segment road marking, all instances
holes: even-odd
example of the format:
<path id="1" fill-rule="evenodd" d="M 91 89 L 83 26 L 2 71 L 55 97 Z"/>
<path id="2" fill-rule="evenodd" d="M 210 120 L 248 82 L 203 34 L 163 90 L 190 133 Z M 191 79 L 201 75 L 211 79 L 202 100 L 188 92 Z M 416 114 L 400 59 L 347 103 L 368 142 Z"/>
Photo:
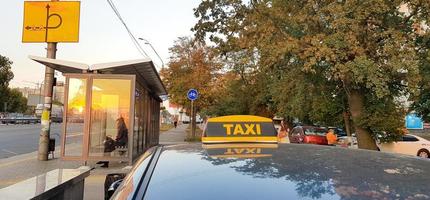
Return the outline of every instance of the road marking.
<path id="1" fill-rule="evenodd" d="M 2 149 L 2 151 L 16 155 L 17 155 L 19 154 L 5 149 Z"/>

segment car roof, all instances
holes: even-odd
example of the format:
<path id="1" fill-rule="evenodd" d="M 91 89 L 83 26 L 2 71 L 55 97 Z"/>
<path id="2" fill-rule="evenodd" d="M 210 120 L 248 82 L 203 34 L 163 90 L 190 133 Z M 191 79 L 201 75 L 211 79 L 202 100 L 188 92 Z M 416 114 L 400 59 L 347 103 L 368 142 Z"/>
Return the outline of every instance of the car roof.
<path id="1" fill-rule="evenodd" d="M 430 161 L 412 157 L 364 150 L 355 150 L 342 148 L 313 145 L 281 144 L 269 147 L 244 144 L 239 144 L 215 146 L 198 144 L 179 145 L 160 147 L 162 149 L 146 190 L 144 199 L 256 199 L 297 199 L 301 198 L 310 199 L 405 199 L 419 197 L 430 197 L 428 186 L 430 179 Z M 258 154 L 263 154 L 266 156 L 254 156 Z"/>
<path id="2" fill-rule="evenodd" d="M 419 136 L 412 134 L 407 134 L 404 136 L 412 136 L 417 138 L 421 141 L 425 141 L 430 142 L 430 141 L 420 136 Z"/>

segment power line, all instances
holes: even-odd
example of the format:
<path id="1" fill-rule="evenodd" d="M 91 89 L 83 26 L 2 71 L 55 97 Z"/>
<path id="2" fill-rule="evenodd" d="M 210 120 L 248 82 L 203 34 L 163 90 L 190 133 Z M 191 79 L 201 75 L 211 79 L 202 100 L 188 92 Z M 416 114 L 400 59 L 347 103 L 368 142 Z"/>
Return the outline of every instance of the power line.
<path id="1" fill-rule="evenodd" d="M 115 5 L 112 1 L 113 0 L 107 0 L 108 3 L 120 21 L 124 26 L 128 33 L 133 43 L 141 55 L 144 56 L 149 57 L 148 55 L 141 46 L 140 44 L 127 25 L 124 20 L 121 16 L 118 10 Z"/>

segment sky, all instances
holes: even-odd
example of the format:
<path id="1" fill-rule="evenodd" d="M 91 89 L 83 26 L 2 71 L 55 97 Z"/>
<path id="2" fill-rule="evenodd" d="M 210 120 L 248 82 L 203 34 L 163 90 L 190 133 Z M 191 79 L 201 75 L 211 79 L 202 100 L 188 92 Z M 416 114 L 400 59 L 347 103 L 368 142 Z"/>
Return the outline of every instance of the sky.
<path id="1" fill-rule="evenodd" d="M 79 43 L 58 43 L 57 59 L 73 61 L 88 64 L 93 64 L 143 58 L 132 42 L 125 29 L 112 10 L 106 0 L 81 0 L 80 27 Z M 168 48 L 172 46 L 176 38 L 184 36 L 192 36 L 191 28 L 197 21 L 193 13 L 193 8 L 197 7 L 201 0 L 112 0 L 135 37 L 147 38 L 167 64 L 169 55 Z M 0 55 L 8 57 L 13 62 L 12 69 L 15 78 L 9 84 L 13 87 L 36 87 L 35 83 L 43 81 L 44 73 L 44 66 L 29 59 L 29 55 L 46 57 L 46 43 L 22 43 L 22 31 L 24 0 L 3 0 L 0 15 L 2 27 L 0 31 Z M 156 65 L 161 66 L 161 62 L 149 46 L 141 41 L 141 45 Z"/>

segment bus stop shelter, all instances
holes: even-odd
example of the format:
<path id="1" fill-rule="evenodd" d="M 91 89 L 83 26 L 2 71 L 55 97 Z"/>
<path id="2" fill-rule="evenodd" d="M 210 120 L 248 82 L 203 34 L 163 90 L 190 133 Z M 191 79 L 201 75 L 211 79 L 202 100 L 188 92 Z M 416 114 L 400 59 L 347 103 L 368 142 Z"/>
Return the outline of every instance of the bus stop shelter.
<path id="1" fill-rule="evenodd" d="M 118 62 L 91 65 L 42 57 L 30 56 L 30 59 L 52 68 L 63 73 L 66 80 L 64 100 L 63 127 L 61 141 L 61 159 L 66 160 L 99 161 L 125 161 L 130 163 L 150 147 L 158 144 L 159 140 L 160 110 L 161 96 L 168 94 L 152 61 L 148 59 L 133 60 Z"/>

